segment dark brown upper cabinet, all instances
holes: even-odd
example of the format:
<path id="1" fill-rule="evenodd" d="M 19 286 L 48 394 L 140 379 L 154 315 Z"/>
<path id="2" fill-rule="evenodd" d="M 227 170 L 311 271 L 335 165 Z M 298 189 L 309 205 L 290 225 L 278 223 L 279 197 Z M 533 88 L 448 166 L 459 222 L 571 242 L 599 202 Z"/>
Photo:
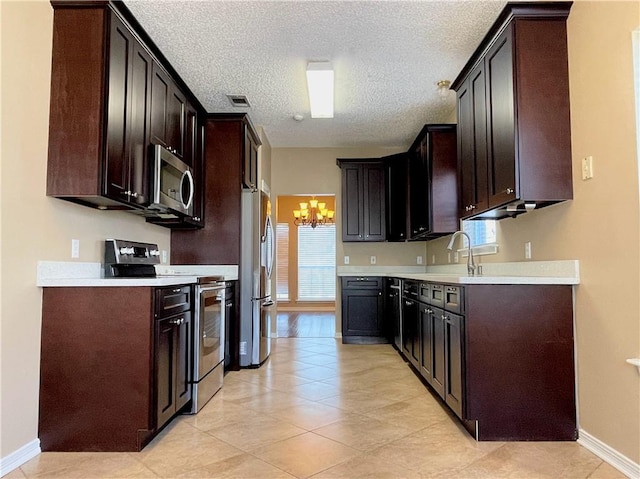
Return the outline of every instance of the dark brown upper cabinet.
<path id="1" fill-rule="evenodd" d="M 456 124 L 429 124 L 424 126 L 409 150 L 409 208 L 409 236 L 411 240 L 420 239 L 425 240 L 452 233 L 459 229 L 458 220 L 458 203 L 456 137 Z"/>
<path id="2" fill-rule="evenodd" d="M 572 2 L 518 3 L 506 6 L 452 86 L 458 97 L 458 148 L 461 204 L 460 215 L 464 218 L 484 219 L 508 217 L 572 198 L 572 178 L 566 21 Z"/>
<path id="3" fill-rule="evenodd" d="M 147 147 L 149 131 L 149 104 L 152 58 L 114 11 L 103 7 L 67 8 L 54 3 L 54 30 L 53 39 L 47 194 L 102 208 L 123 208 L 148 205 L 147 158 Z"/>
<path id="4" fill-rule="evenodd" d="M 408 237 L 407 205 L 408 201 L 408 153 L 402 153 L 381 158 L 385 166 L 386 198 L 386 239 L 391 242 L 398 241 L 406 241 Z"/>
<path id="5" fill-rule="evenodd" d="M 341 217 L 342 233 L 342 240 L 346 242 L 367 241 L 386 241 L 385 187 L 385 168 L 382 159 L 337 159 L 337 163 L 342 171 L 342 213 Z"/>
<path id="6" fill-rule="evenodd" d="M 53 0 L 54 15 L 47 180 L 47 195 L 102 209 L 141 210 L 150 203 L 150 146 L 153 141 L 170 147 L 196 170 L 197 137 L 191 129 L 205 111 L 122 2 L 95 1 L 91 2 Z"/>
<path id="7" fill-rule="evenodd" d="M 184 157 L 185 149 L 185 129 L 187 109 L 185 96 L 166 71 L 156 63 L 153 69 L 151 104 L 151 142 L 161 144 L 180 157 Z M 190 159 L 186 159 L 188 164 Z"/>
<path id="8" fill-rule="evenodd" d="M 255 139 L 255 135 L 252 131 L 252 129 L 247 126 L 245 129 L 245 140 L 243 144 L 243 159 L 242 182 L 244 187 L 256 191 L 258 188 L 258 150 L 260 143 Z"/>

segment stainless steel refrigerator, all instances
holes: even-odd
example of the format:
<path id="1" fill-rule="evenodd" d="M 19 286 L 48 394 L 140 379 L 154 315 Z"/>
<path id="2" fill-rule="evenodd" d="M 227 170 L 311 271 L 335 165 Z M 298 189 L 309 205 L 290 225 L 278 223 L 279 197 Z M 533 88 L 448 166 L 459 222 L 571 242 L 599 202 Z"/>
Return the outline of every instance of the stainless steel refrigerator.
<path id="1" fill-rule="evenodd" d="M 271 202 L 268 194 L 260 190 L 255 191 L 243 190 L 242 197 L 241 261 L 239 271 L 240 295 L 240 367 L 258 367 L 269 357 L 270 349 L 271 310 L 273 305 L 271 297 L 271 277 L 274 260 L 274 237 L 271 216 Z"/>

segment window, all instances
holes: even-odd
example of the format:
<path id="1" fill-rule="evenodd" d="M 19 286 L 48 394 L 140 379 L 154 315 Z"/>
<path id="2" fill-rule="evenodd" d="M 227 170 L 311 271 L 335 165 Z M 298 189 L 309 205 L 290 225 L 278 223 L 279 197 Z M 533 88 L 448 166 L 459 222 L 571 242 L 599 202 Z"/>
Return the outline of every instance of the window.
<path id="1" fill-rule="evenodd" d="M 335 225 L 328 225 L 315 228 L 307 227 L 298 227 L 298 301 L 335 301 L 336 281 L 336 273 L 335 258 L 336 254 Z"/>
<path id="2" fill-rule="evenodd" d="M 462 221 L 462 231 L 466 232 L 471 239 L 472 245 L 474 247 L 482 245 L 491 244 L 496 242 L 496 220 L 469 220 L 467 221 Z M 468 240 L 463 235 L 464 247 L 468 247 Z"/>
<path id="3" fill-rule="evenodd" d="M 276 300 L 289 300 L 289 282 L 288 273 L 289 263 L 288 259 L 289 253 L 289 223 L 278 223 L 276 226 L 276 254 L 277 258 L 276 267 Z"/>
<path id="4" fill-rule="evenodd" d="M 461 230 L 467 233 L 471 239 L 474 255 L 481 255 L 494 254 L 498 252 L 497 237 L 496 232 L 497 224 L 497 220 L 468 220 L 466 221 L 461 221 Z M 468 243 L 467 238 L 463 236 L 462 248 L 458 250 L 460 255 L 465 258 L 468 254 Z"/>

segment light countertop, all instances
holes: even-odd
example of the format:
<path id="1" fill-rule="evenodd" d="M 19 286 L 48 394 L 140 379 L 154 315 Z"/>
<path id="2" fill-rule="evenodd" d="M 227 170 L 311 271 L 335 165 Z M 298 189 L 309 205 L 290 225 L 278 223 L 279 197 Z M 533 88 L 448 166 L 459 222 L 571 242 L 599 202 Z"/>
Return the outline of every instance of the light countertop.
<path id="1" fill-rule="evenodd" d="M 575 285 L 580 284 L 579 271 L 579 262 L 575 260 L 552 261 L 499 263 L 483 263 L 483 275 L 467 276 L 466 264 L 442 265 L 422 267 L 412 266 L 403 267 L 379 266 L 338 266 L 337 271 L 337 276 L 359 276 L 366 275 L 370 276 L 393 277 L 423 281 L 457 284 L 542 284 Z"/>
<path id="2" fill-rule="evenodd" d="M 157 287 L 196 283 L 199 276 L 222 276 L 225 281 L 238 280 L 238 269 L 236 265 L 156 265 L 156 272 L 159 276 L 155 278 L 105 278 L 101 263 L 65 262 L 39 261 L 37 268 L 37 287 Z"/>

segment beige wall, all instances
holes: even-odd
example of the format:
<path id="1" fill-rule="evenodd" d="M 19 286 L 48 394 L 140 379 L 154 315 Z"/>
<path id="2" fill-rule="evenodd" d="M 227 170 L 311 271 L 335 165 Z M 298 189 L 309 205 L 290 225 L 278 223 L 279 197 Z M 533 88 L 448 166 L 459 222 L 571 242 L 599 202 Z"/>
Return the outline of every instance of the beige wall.
<path id="1" fill-rule="evenodd" d="M 637 371 L 624 360 L 640 356 L 640 285 L 638 175 L 638 164 L 633 82 L 631 32 L 640 25 L 640 2 L 601 2 L 579 1 L 574 3 L 568 21 L 568 36 L 572 137 L 574 200 L 498 222 L 499 255 L 482 257 L 481 261 L 524 261 L 524 242 L 531 241 L 533 260 L 580 259 L 581 284 L 576 289 L 576 322 L 578 378 L 579 422 L 581 428 L 636 462 L 640 462 L 640 385 Z M 445 247 L 448 237 L 428 243 L 429 255 L 436 254 L 438 262 L 447 263 Z M 593 155 L 595 177 L 586 181 L 581 180 L 581 158 Z"/>
<path id="2" fill-rule="evenodd" d="M 71 238 L 80 239 L 80 257 L 77 261 L 98 262 L 102 260 L 101 242 L 106 238 L 113 237 L 158 243 L 162 249 L 169 250 L 169 230 L 145 223 L 143 218 L 121 212 L 103 212 L 45 196 L 52 33 L 52 9 L 48 1 L 11 2 L 0 1 L 1 20 L 2 103 L 1 182 L 1 275 L 4 279 L 1 291 L 1 374 L 0 393 L 1 401 L 0 457 L 4 457 L 37 438 L 41 303 L 41 289 L 36 287 L 36 265 L 38 260 L 70 261 Z"/>

